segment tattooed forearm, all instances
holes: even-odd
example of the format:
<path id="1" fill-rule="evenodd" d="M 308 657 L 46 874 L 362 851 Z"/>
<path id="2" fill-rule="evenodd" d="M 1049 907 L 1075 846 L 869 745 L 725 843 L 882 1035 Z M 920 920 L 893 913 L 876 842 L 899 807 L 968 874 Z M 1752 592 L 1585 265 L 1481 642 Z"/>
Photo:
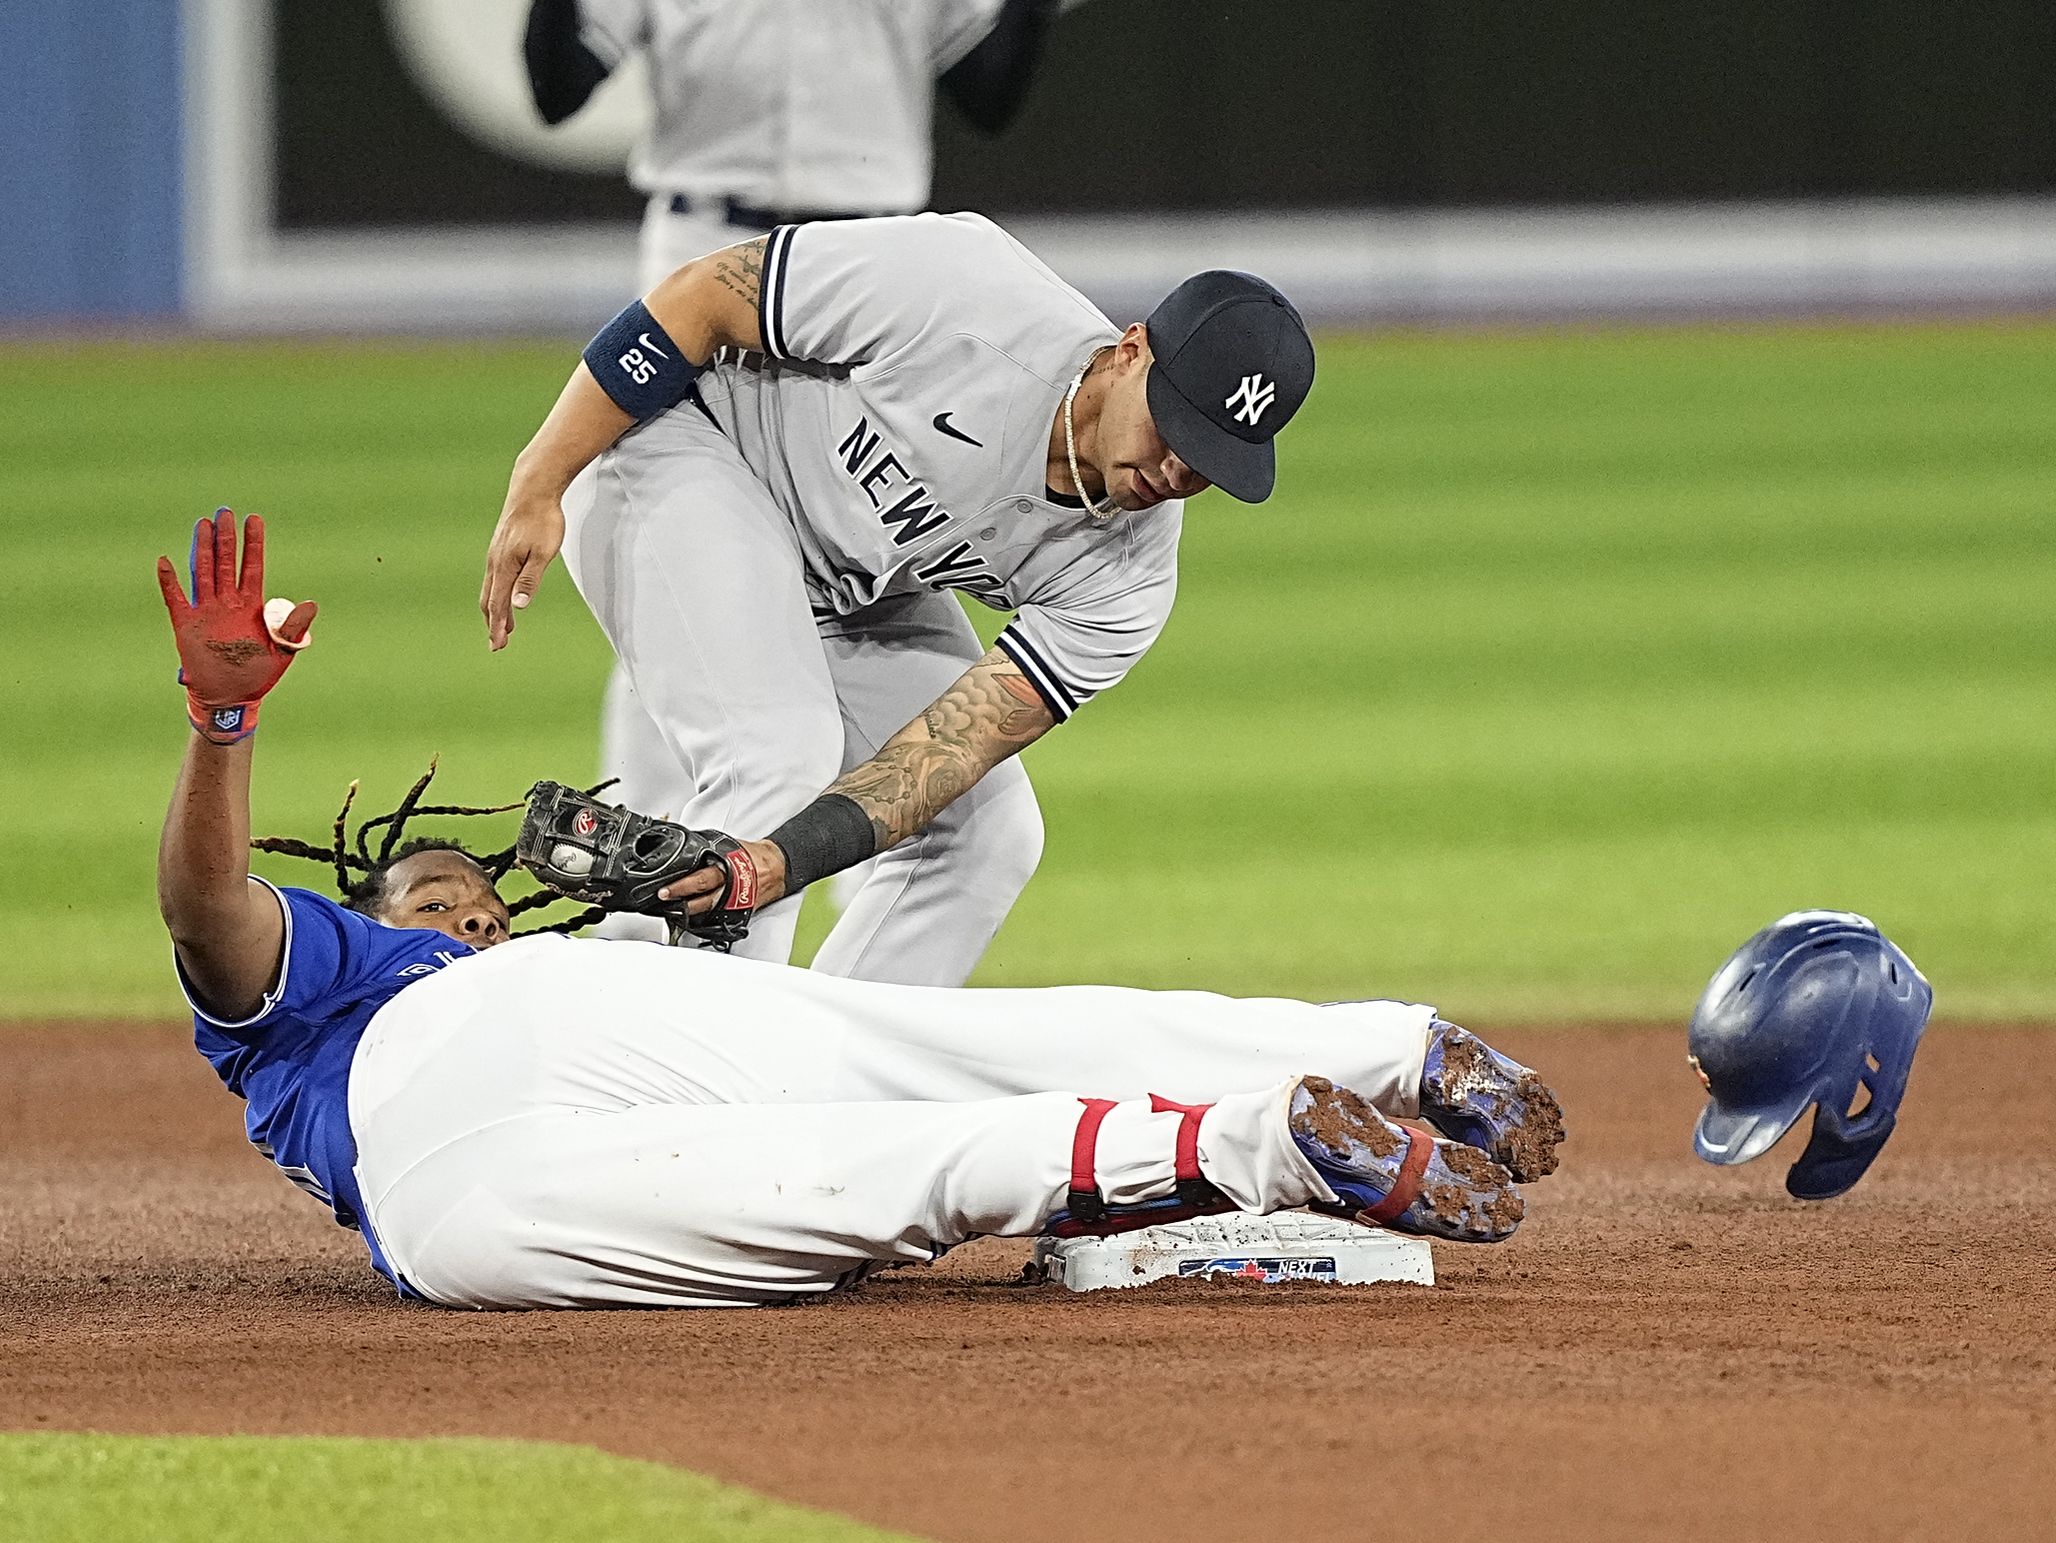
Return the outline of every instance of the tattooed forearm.
<path id="1" fill-rule="evenodd" d="M 1044 734 L 1055 721 L 1040 696 L 1004 653 L 994 648 L 868 761 L 852 769 L 825 791 L 855 800 L 870 818 L 881 851 L 916 833 L 995 765 Z"/>
<path id="2" fill-rule="evenodd" d="M 760 237 L 736 246 L 724 249 L 712 255 L 715 280 L 753 308 L 758 304 L 761 291 L 762 266 L 767 238 Z"/>
<path id="3" fill-rule="evenodd" d="M 872 760 L 852 769 L 827 790 L 851 798 L 866 812 L 881 852 L 914 834 L 976 780 L 957 757 L 937 746 L 895 743 L 883 748 Z"/>

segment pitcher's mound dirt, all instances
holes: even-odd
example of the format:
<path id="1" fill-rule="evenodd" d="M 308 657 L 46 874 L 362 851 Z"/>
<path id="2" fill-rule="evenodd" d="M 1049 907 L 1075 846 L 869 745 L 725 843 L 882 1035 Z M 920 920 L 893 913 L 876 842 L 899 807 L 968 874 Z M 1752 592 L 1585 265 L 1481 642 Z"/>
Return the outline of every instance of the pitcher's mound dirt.
<path id="1" fill-rule="evenodd" d="M 1542 1069 L 1563 1096 L 1570 1137 L 1558 1175 L 1528 1188 L 1528 1219 L 1513 1242 L 1487 1249 L 1437 1245 L 1437 1288 L 1217 1288 L 1080 1296 L 1016 1285 L 1025 1245 L 976 1244 L 934 1269 L 893 1273 L 844 1301 L 794 1311 L 465 1315 L 397 1304 L 361 1261 L 360 1249 L 241 1143 L 238 1108 L 175 1029 L 0 1028 L 0 1427 L 151 1432 L 477 1433 L 582 1442 L 696 1468 L 774 1494 L 940 1538 L 1178 1540 L 1259 1536 L 1513 1540 L 1776 1536 L 2049 1538 L 2056 1419 L 2056 1030 L 1940 1027 L 1928 1035 L 1899 1134 L 1864 1185 L 1840 1201 L 1803 1207 L 1780 1190 L 1786 1150 L 1738 1172 L 1706 1169 L 1686 1152 L 1698 1095 L 1676 1030 L 1510 1030 L 1473 1026 Z"/>

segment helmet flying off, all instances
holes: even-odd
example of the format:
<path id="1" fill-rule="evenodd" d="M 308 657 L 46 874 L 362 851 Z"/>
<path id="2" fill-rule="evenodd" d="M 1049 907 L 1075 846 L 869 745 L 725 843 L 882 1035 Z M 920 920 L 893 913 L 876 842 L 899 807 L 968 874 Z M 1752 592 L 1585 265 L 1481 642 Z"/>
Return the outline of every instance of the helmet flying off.
<path id="1" fill-rule="evenodd" d="M 1910 959 L 1867 918 L 1850 912 L 1816 910 L 1791 913 L 1757 933 L 1714 976 L 1694 1011 L 1689 1038 L 1691 1061 L 1711 1096 L 1693 1134 L 1698 1156 L 1719 1166 L 1744 1163 L 1768 1151 L 1811 1106 L 1817 1106 L 1810 1141 L 1787 1175 L 1787 1191 L 1800 1199 L 1827 1199 L 1849 1190 L 1860 1179 L 1893 1131 L 1916 1049 L 1932 1005 L 1932 988 Z"/>

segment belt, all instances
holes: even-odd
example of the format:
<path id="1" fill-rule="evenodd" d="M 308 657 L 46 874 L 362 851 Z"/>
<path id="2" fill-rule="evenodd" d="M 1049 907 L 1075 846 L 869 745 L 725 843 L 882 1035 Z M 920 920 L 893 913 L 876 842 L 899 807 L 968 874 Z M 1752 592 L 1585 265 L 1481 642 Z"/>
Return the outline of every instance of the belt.
<path id="1" fill-rule="evenodd" d="M 773 210 L 752 206 L 735 197 L 693 197 L 680 193 L 671 196 L 668 211 L 675 216 L 693 213 L 718 214 L 728 225 L 766 232 L 782 225 L 824 221 L 835 221 L 873 217 L 865 212 L 797 209 Z"/>

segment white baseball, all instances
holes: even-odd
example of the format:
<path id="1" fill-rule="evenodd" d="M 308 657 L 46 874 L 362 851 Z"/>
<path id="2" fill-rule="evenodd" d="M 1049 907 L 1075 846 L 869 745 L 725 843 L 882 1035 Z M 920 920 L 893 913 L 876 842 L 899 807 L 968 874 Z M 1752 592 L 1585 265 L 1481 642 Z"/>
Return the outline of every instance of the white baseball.
<path id="1" fill-rule="evenodd" d="M 581 848 L 568 844 L 555 845 L 550 854 L 550 865 L 558 871 L 572 877 L 581 877 L 591 872 L 594 860 L 593 854 Z"/>
<path id="2" fill-rule="evenodd" d="M 290 641 L 280 636 L 280 629 L 290 615 L 296 603 L 288 599 L 275 597 L 266 601 L 263 613 L 266 626 L 274 642 L 290 651 L 296 651 L 310 644 L 312 640 L 311 628 L 306 636 L 297 641 Z"/>

